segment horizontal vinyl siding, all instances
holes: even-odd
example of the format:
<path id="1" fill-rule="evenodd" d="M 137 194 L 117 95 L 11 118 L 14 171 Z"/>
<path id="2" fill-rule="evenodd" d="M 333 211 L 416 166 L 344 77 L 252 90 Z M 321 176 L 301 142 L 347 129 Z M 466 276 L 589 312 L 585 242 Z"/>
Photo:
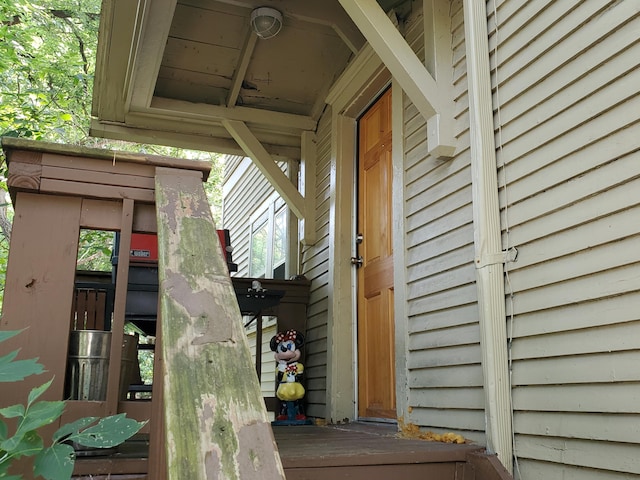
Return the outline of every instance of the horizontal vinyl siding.
<path id="1" fill-rule="evenodd" d="M 264 176 L 248 158 L 236 156 L 228 156 L 225 165 L 225 181 L 229 182 L 222 188 L 226 188 L 223 207 L 223 228 L 228 229 L 233 249 L 232 255 L 234 263 L 238 264 L 238 272 L 230 275 L 241 277 L 249 277 L 249 256 L 251 225 L 251 216 L 274 192 L 273 188 Z M 263 342 L 261 354 L 262 362 L 261 389 L 264 396 L 274 396 L 275 374 L 275 360 L 269 346 L 270 339 L 276 332 L 276 325 L 265 320 L 266 325 L 263 329 Z M 252 354 L 252 362 L 255 362 L 255 324 L 246 330 Z M 244 322 L 250 321 L 252 317 L 243 317 Z M 286 164 L 282 164 L 281 168 L 286 172 Z"/>
<path id="2" fill-rule="evenodd" d="M 233 254 L 234 263 L 238 264 L 238 272 L 231 276 L 249 276 L 250 243 L 251 225 L 251 216 L 258 208 L 262 207 L 264 203 L 275 191 L 269 182 L 253 163 L 246 159 L 242 162 L 228 166 L 235 169 L 235 182 L 224 197 L 222 223 L 224 228 L 229 230 Z M 281 168 L 286 172 L 286 164 L 282 164 Z"/>
<path id="3" fill-rule="evenodd" d="M 241 163 L 245 157 L 240 155 L 225 155 L 225 168 L 223 174 L 223 185 L 228 186 L 228 185 L 236 172 L 236 170 Z"/>
<path id="4" fill-rule="evenodd" d="M 261 372 L 261 389 L 263 397 L 271 397 L 275 396 L 276 364 L 274 353 L 270 348 L 270 340 L 276 333 L 276 323 L 265 318 L 263 326 L 263 332 L 261 354 L 262 367 Z M 255 362 L 255 356 L 257 352 L 256 347 L 256 331 L 254 327 L 247 334 L 249 346 L 252 353 L 252 362 Z"/>
<path id="5" fill-rule="evenodd" d="M 326 390 L 327 334 L 329 199 L 330 146 L 331 118 L 330 111 L 321 119 L 317 136 L 317 146 L 318 161 L 316 179 L 316 220 L 318 241 L 315 245 L 303 248 L 301 273 L 312 281 L 308 314 L 305 351 L 305 372 L 307 411 L 308 416 L 325 417 Z M 233 255 L 234 262 L 238 264 L 238 272 L 233 276 L 249 276 L 249 249 L 250 245 L 251 215 L 275 191 L 253 163 L 243 164 L 241 157 L 230 157 L 231 161 L 227 165 L 232 172 L 226 172 L 225 178 L 234 184 L 229 186 L 224 200 L 223 217 L 223 227 L 230 230 L 231 242 L 234 248 Z M 269 378 L 272 372 L 273 354 L 264 350 L 263 355 L 263 373 L 262 377 L 263 393 L 269 391 Z M 267 343 L 272 335 L 265 331 L 264 338 Z"/>
<path id="6" fill-rule="evenodd" d="M 451 73 L 455 87 L 457 154 L 453 159 L 444 161 L 431 158 L 427 152 L 426 124 L 423 118 L 406 98 L 404 115 L 405 195 L 406 262 L 408 329 L 408 384 L 409 418 L 405 420 L 432 431 L 454 431 L 473 441 L 484 443 L 484 403 L 474 260 L 472 204 L 466 85 L 464 62 L 464 33 L 462 1 L 453 1 L 451 7 L 454 65 Z M 422 14 L 411 19 L 407 29 L 407 39 L 419 56 L 423 57 Z"/>
<path id="7" fill-rule="evenodd" d="M 488 2 L 494 103 L 500 107 L 495 116 L 501 204 L 504 247 L 517 247 L 518 261 L 507 264 L 508 274 L 507 327 L 513 338 L 511 349 L 515 443 L 519 474 L 523 480 L 556 478 L 612 480 L 640 478 L 640 255 L 640 42 L 640 3 L 633 1 L 571 2 L 538 1 L 525 3 L 498 0 Z"/>
<path id="8" fill-rule="evenodd" d="M 307 327 L 305 377 L 307 384 L 307 414 L 313 417 L 326 418 L 326 407 L 327 343 L 328 302 L 329 288 L 328 268 L 329 250 L 329 205 L 331 150 L 331 109 L 327 108 L 319 123 L 317 134 L 316 199 L 316 221 L 317 241 L 314 245 L 302 247 L 302 272 L 311 282 L 311 286 Z"/>

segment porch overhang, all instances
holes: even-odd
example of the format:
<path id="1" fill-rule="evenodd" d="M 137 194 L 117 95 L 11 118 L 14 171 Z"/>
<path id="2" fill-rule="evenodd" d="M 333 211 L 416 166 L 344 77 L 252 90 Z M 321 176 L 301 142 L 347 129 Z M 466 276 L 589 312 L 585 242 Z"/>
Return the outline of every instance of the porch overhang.
<path id="1" fill-rule="evenodd" d="M 314 170 L 308 167 L 315 161 L 314 134 L 332 86 L 366 43 L 370 45 L 427 121 L 429 150 L 435 157 L 451 157 L 455 151 L 453 133 L 453 104 L 446 80 L 440 79 L 421 62 L 382 8 L 403 2 L 382 0 L 329 0 L 314 2 L 280 1 L 272 6 L 282 10 L 285 20 L 283 32 L 273 39 L 261 41 L 249 27 L 248 17 L 252 9 L 273 2 L 253 0 L 160 0 L 156 1 L 104 0 L 102 10 L 90 133 L 94 136 L 249 156 L 267 177 L 298 218 L 305 221 L 304 242 L 314 243 L 313 178 L 302 179 L 306 189 L 304 196 L 279 170 L 275 162 L 279 159 L 305 160 L 307 175 Z M 425 17 L 437 26 L 432 0 L 425 0 Z"/>

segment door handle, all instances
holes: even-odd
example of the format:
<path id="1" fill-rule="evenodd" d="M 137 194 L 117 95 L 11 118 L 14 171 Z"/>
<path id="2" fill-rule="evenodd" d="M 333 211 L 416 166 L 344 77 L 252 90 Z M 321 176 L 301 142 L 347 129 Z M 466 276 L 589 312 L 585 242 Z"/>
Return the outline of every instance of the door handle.
<path id="1" fill-rule="evenodd" d="M 359 255 L 360 256 L 355 257 L 351 257 L 350 261 L 352 265 L 356 266 L 356 268 L 358 268 L 362 267 L 363 263 L 363 257 Z"/>

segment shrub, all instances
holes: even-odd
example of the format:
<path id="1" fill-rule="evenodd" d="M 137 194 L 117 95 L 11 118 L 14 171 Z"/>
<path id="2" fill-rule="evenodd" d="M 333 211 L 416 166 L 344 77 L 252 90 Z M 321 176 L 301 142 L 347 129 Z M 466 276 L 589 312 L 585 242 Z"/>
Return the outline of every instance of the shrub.
<path id="1" fill-rule="evenodd" d="M 121 414 L 103 418 L 93 417 L 86 417 L 62 426 L 54 433 L 50 445 L 45 446 L 43 439 L 38 433 L 39 429 L 52 423 L 62 415 L 65 405 L 65 401 L 37 401 L 52 383 L 52 379 L 42 385 L 32 389 L 28 396 L 26 406 L 19 404 L 0 408 L 0 416 L 6 419 L 15 419 L 17 427 L 11 436 L 7 424 L 0 418 L 0 479 L 11 480 L 23 479 L 21 475 L 9 475 L 9 469 L 13 461 L 25 456 L 34 456 L 34 474 L 49 480 L 69 480 L 73 471 L 75 460 L 75 454 L 71 442 L 90 448 L 107 448 L 117 446 L 138 432 L 146 422 L 138 422 Z M 44 368 L 36 359 L 16 360 L 18 350 L 0 357 L 0 383 L 18 382 L 29 376 L 44 373 Z M 0 331 L 0 343 L 20 333 L 20 331 Z"/>

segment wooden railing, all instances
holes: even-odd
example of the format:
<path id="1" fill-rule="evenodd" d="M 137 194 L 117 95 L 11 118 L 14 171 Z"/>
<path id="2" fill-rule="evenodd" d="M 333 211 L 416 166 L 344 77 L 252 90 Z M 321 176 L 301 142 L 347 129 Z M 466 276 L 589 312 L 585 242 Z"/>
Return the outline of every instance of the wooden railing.
<path id="1" fill-rule="evenodd" d="M 246 338 L 243 332 L 239 307 L 217 236 L 200 176 L 189 171 L 157 168 L 155 186 L 159 252 L 159 278 L 161 347 L 164 364 L 163 389 L 167 452 L 167 479 L 172 480 L 203 480 L 211 478 L 268 480 L 285 478 Z"/>

